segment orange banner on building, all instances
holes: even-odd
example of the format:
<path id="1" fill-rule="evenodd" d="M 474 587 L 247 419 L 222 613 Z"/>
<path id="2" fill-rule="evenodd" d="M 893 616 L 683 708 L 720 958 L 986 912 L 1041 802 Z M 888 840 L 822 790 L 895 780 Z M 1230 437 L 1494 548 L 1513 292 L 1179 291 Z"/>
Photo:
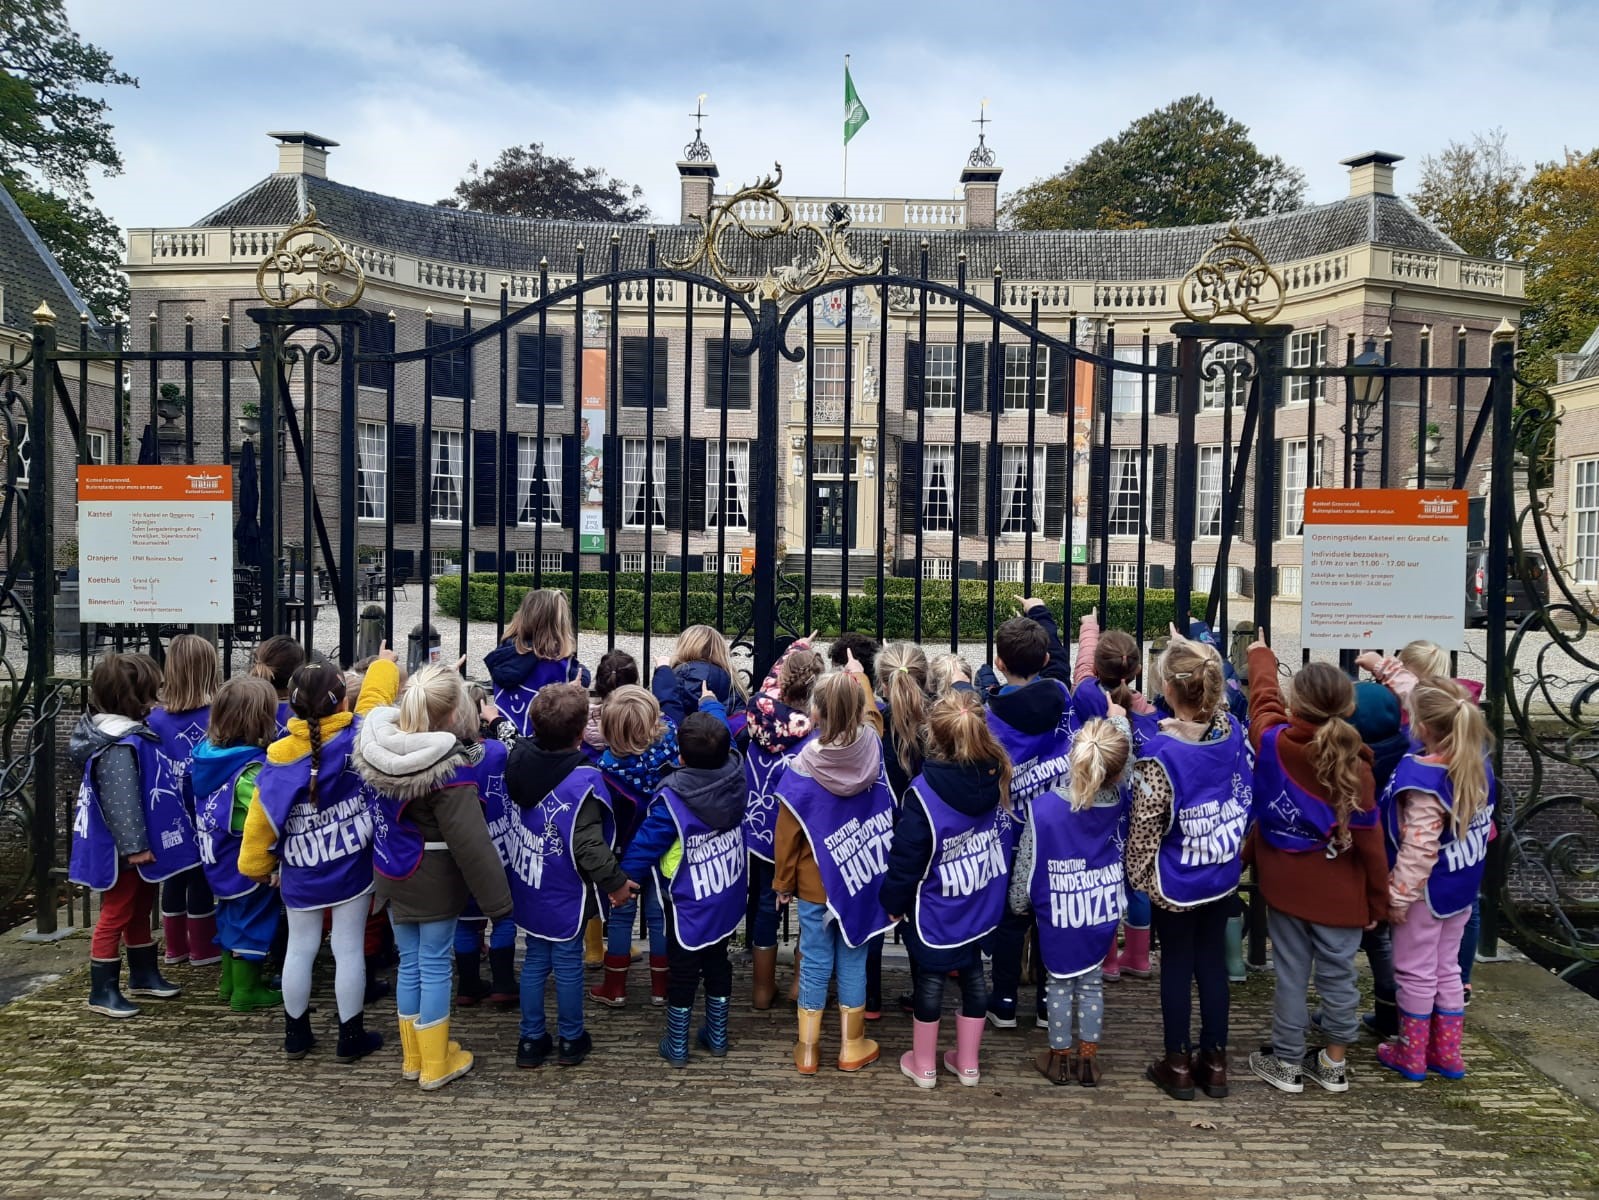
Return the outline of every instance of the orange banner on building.
<path id="1" fill-rule="evenodd" d="M 84 465 L 77 468 L 77 497 L 79 501 L 231 501 L 233 497 L 233 468 L 213 465 Z"/>
<path id="2" fill-rule="evenodd" d="M 1468 524 L 1468 493 L 1463 490 L 1363 489 L 1312 489 L 1305 491 L 1304 525 L 1463 526 Z"/>

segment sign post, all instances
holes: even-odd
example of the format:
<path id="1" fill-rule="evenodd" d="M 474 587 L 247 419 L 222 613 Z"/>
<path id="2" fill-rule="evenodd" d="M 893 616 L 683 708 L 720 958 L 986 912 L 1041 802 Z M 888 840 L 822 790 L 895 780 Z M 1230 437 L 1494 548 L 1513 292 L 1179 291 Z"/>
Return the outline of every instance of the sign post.
<path id="1" fill-rule="evenodd" d="M 603 494 L 605 483 L 606 406 L 607 352 L 602 348 L 585 348 L 582 353 L 580 454 L 582 487 L 578 552 L 605 554 L 607 537 L 604 517 Z M 619 469 L 620 464 L 613 464 L 611 469 Z"/>

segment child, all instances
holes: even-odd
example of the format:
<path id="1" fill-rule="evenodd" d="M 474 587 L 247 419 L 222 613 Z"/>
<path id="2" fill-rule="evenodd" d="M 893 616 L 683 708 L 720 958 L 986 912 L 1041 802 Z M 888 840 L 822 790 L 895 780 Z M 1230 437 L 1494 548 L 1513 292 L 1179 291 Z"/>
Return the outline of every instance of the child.
<path id="1" fill-rule="evenodd" d="M 1236 906 L 1235 894 L 1241 873 L 1241 849 L 1253 798 L 1247 739 L 1239 723 L 1226 711 L 1221 660 L 1214 648 L 1183 638 L 1173 627 L 1169 646 L 1160 659 L 1165 698 L 1175 714 L 1147 744 L 1131 773 L 1133 803 L 1126 860 L 1129 884 L 1149 894 L 1163 955 L 1160 987 L 1166 1056 L 1149 1067 L 1146 1076 L 1175 1099 L 1193 1100 L 1196 1085 L 1214 1099 L 1227 1096 L 1228 985 L 1225 942 L 1227 921 Z M 1197 980 L 1200 999 L 1201 1029 L 1198 1058 L 1191 1053 L 1191 988 Z"/>
<path id="2" fill-rule="evenodd" d="M 594 674 L 593 687 L 589 718 L 584 737 L 585 748 L 597 763 L 606 746 L 600 723 L 600 715 L 604 700 L 619 687 L 641 684 L 639 665 L 633 655 L 623 650 L 612 650 L 602 657 Z"/>
<path id="3" fill-rule="evenodd" d="M 332 663 L 306 664 L 290 680 L 289 700 L 293 714 L 287 734 L 272 744 L 257 780 L 257 794 L 246 820 L 239 860 L 240 873 L 262 882 L 276 876 L 287 913 L 288 939 L 282 975 L 285 1022 L 284 1052 L 291 1061 L 303 1058 L 315 1044 L 309 1013 L 312 967 L 330 917 L 339 1029 L 336 1057 L 341 1064 L 355 1062 L 381 1047 L 382 1036 L 364 1030 L 363 1007 L 366 989 L 365 935 L 373 888 L 372 851 L 374 817 L 360 777 L 351 760 L 362 718 L 377 707 L 393 703 L 400 684 L 395 654 L 384 645 L 381 660 L 369 669 L 353 713 L 342 674 Z"/>
<path id="4" fill-rule="evenodd" d="M 921 771 L 924 754 L 928 712 L 931 702 L 928 693 L 928 659 L 923 649 L 911 643 L 899 642 L 886 645 L 878 654 L 876 691 L 884 724 L 884 752 L 887 777 L 896 797 L 902 797 L 911 782 Z"/>
<path id="5" fill-rule="evenodd" d="M 182 990 L 160 976 L 149 918 L 159 882 L 199 865 L 192 819 L 183 802 L 172 762 L 161 752 L 158 735 L 144 722 L 156 702 L 162 680 L 159 666 L 145 654 L 113 654 L 100 659 L 91 676 L 87 711 L 71 734 L 69 753 L 82 772 L 73 821 L 69 879 L 100 893 L 100 910 L 91 941 L 91 1010 L 113 1018 L 135 1017 L 141 1011 L 124 997 L 120 987 L 122 945 L 127 947 L 130 995 L 166 999 L 178 996 Z"/>
<path id="6" fill-rule="evenodd" d="M 279 700 L 276 716 L 280 739 L 287 733 L 288 722 L 292 715 L 288 699 L 290 681 L 293 675 L 306 661 L 305 653 L 297 640 L 287 635 L 279 634 L 257 645 L 250 674 L 270 682 L 276 691 Z"/>
<path id="7" fill-rule="evenodd" d="M 515 965 L 516 925 L 510 913 L 493 921 L 489 941 L 490 981 L 485 983 L 481 975 L 484 927 L 491 924 L 474 897 L 457 919 L 453 944 L 457 979 L 456 1006 L 473 1007 L 484 1001 L 501 1010 L 516 1006 L 519 994 Z M 513 723 L 500 715 L 486 688 L 474 683 L 466 686 L 473 711 L 478 714 L 478 725 L 465 750 L 488 826 L 503 864 L 506 798 L 504 772 L 509 748 L 519 737 Z"/>
<path id="8" fill-rule="evenodd" d="M 1430 641 L 1418 639 L 1409 643 L 1400 650 L 1396 658 L 1385 658 L 1373 652 L 1366 652 L 1357 657 L 1357 665 L 1369 671 L 1377 681 L 1391 688 L 1403 702 L 1419 678 L 1449 678 L 1449 656 L 1442 648 Z M 1457 678 L 1453 681 L 1460 685 L 1473 703 L 1480 703 L 1484 685 L 1476 681 Z"/>
<path id="9" fill-rule="evenodd" d="M 277 693 L 268 681 L 249 675 L 230 679 L 219 688 L 212 703 L 207 736 L 195 748 L 187 779 L 193 797 L 200 854 L 208 886 L 216 898 L 217 933 L 224 953 L 219 993 L 236 1013 L 276 1007 L 282 1003 L 281 993 L 262 984 L 262 967 L 278 932 L 280 905 L 277 890 L 241 874 L 238 865 L 242 835 L 268 745 L 276 739 Z"/>
<path id="10" fill-rule="evenodd" d="M 1349 721 L 1373 755 L 1372 768 L 1378 804 L 1378 826 L 1384 828 L 1383 815 L 1387 784 L 1398 764 L 1410 750 L 1410 740 L 1402 724 L 1400 702 L 1389 689 L 1377 682 L 1363 681 L 1354 684 L 1355 710 Z M 1396 982 L 1394 976 L 1391 936 L 1387 921 L 1363 932 L 1362 947 L 1372 974 L 1374 1010 L 1362 1018 L 1363 1024 L 1383 1041 L 1396 1037 L 1399 1031 Z"/>
<path id="11" fill-rule="evenodd" d="M 759 1012 L 770 1009 L 776 997 L 776 967 L 779 918 L 773 885 L 777 815 L 776 785 L 796 753 L 815 736 L 810 711 L 812 692 L 825 667 L 822 657 L 810 647 L 808 639 L 798 639 L 783 653 L 758 692 L 747 704 L 749 748 L 745 761 L 747 803 L 743 836 L 750 855 L 750 887 L 755 902 L 746 933 L 753 964 L 751 1007 Z M 798 985 L 798 963 L 793 984 Z"/>
<path id="12" fill-rule="evenodd" d="M 605 698 L 601 712 L 601 729 L 606 745 L 598 764 L 611 790 L 612 810 L 618 813 L 619 847 L 624 849 L 643 818 L 648 802 L 677 763 L 679 750 L 676 729 L 663 715 L 655 696 L 636 685 L 622 685 Z M 603 983 L 589 991 L 590 998 L 609 1007 L 623 1007 L 632 950 L 632 931 L 637 918 L 638 900 L 633 898 L 611 909 L 605 921 L 607 940 Z M 658 1007 L 667 1004 L 669 967 L 663 915 L 660 902 L 646 876 L 643 894 L 650 939 L 651 1004 Z M 658 674 L 672 674 L 663 666 Z"/>
<path id="13" fill-rule="evenodd" d="M 929 696 L 936 700 L 954 690 L 957 684 L 971 685 L 972 673 L 966 661 L 960 655 L 950 652 L 929 656 L 927 689 Z"/>
<path id="14" fill-rule="evenodd" d="M 1034 798 L 1030 822 L 1023 831 L 1010 886 L 1010 908 L 1037 913 L 1042 964 L 1048 975 L 1049 1050 L 1035 1056 L 1035 1066 L 1052 1084 L 1096 1087 L 1103 1075 L 1097 1055 L 1103 1020 L 1103 977 L 1099 966 L 1114 939 L 1125 896 L 1123 859 L 1130 799 L 1122 780 L 1132 756 L 1132 731 L 1120 704 L 1110 703 L 1107 719 L 1093 718 L 1076 734 L 1071 755 L 1071 782 L 1067 796 L 1054 789 Z M 1065 871 L 1051 866 L 1062 861 L 1075 864 Z"/>
<path id="15" fill-rule="evenodd" d="M 220 660 L 214 645 L 193 633 L 173 636 L 167 651 L 162 694 L 163 704 L 150 711 L 148 723 L 161 739 L 161 750 L 169 758 L 180 781 L 185 774 L 195 747 L 206 737 L 211 699 L 220 681 Z M 175 965 L 187 961 L 195 965 L 208 965 L 221 961 L 223 948 L 217 943 L 216 904 L 203 872 L 197 867 L 166 880 L 160 889 L 165 963 Z"/>
<path id="16" fill-rule="evenodd" d="M 676 704 L 684 715 L 697 711 L 702 687 L 707 689 L 730 711 L 735 694 L 741 703 L 747 698 L 732 665 L 728 643 L 720 632 L 708 625 L 693 625 L 683 631 L 677 641 L 669 663 L 676 682 Z"/>
<path id="17" fill-rule="evenodd" d="M 629 901 L 638 888 L 619 868 L 613 849 L 617 829 L 605 780 L 581 748 L 589 697 L 581 684 L 552 684 L 540 690 L 526 710 L 532 734 L 512 747 L 506 773 L 509 823 L 505 840 L 514 913 L 526 947 L 520 993 L 522 1015 L 516 1065 L 527 1070 L 542 1067 L 554 1050 L 559 1066 L 578 1066 L 592 1050 L 592 1038 L 583 1025 L 583 932 L 585 919 L 598 911 L 596 888 L 607 894 L 616 907 Z M 552 972 L 556 980 L 559 1044 L 549 1037 L 544 1009 L 545 989 Z"/>
<path id="18" fill-rule="evenodd" d="M 876 666 L 880 648 L 878 643 L 866 634 L 847 629 L 829 644 L 828 660 L 835 669 L 843 670 L 852 656 L 859 664 L 867 682 L 875 689 L 877 678 Z"/>
<path id="19" fill-rule="evenodd" d="M 998 926 L 1005 904 L 1010 773 L 1009 759 L 988 728 L 980 700 L 973 692 L 953 693 L 933 705 L 927 720 L 927 757 L 904 794 L 903 811 L 890 848 L 881 899 L 888 913 L 907 915 L 906 938 L 914 969 L 914 1048 L 900 1058 L 901 1071 L 923 1089 L 936 1086 L 938 1037 L 945 980 L 953 972 L 961 989 L 961 1011 L 956 1020 L 956 1048 L 944 1055 L 944 1066 L 968 1087 L 979 1082 L 978 1057 L 987 1008 L 987 987 L 978 943 Z M 898 667 L 891 645 L 878 660 L 885 682 Z"/>
<path id="20" fill-rule="evenodd" d="M 504 867 L 487 828 L 473 764 L 466 751 L 477 740 L 481 718 L 458 672 L 437 663 L 422 669 L 409 681 L 398 708 L 375 708 L 360 730 L 354 754 L 355 767 L 376 794 L 378 817 L 373 845 L 377 895 L 386 902 L 400 958 L 395 993 L 405 1079 L 418 1078 L 421 1090 L 436 1090 L 471 1070 L 475 1058 L 450 1040 L 451 954 L 457 916 L 472 897 L 491 920 L 510 914 L 511 900 Z"/>
<path id="21" fill-rule="evenodd" d="M 656 792 L 643 823 L 622 860 L 622 871 L 630 878 L 640 878 L 648 870 L 660 895 L 666 900 L 670 980 L 667 998 L 667 1027 L 658 1051 L 674 1068 L 688 1065 L 688 1032 L 696 990 L 703 979 L 705 994 L 705 1022 L 698 1034 L 698 1043 L 715 1058 L 727 1054 L 731 982 L 728 943 L 744 914 L 747 891 L 747 858 L 742 833 L 745 799 L 743 763 L 731 747 L 731 734 L 724 719 L 709 710 L 718 703 L 707 695 L 704 709 L 685 718 L 679 733 L 680 766 Z"/>
<path id="22" fill-rule="evenodd" d="M 799 896 L 801 967 L 795 1066 L 801 1074 L 814 1075 L 818 1071 L 820 1026 L 836 964 L 842 1036 L 837 1065 L 843 1071 L 858 1071 L 878 1059 L 879 1046 L 864 1036 L 867 943 L 893 926 L 879 902 L 886 852 L 892 836 L 894 801 L 883 777 L 881 740 L 867 722 L 868 697 L 853 671 L 830 674 L 816 686 L 811 708 L 818 738 L 800 750 L 778 784 L 779 804 L 774 887 L 779 908 Z"/>
<path id="23" fill-rule="evenodd" d="M 1483 877 L 1498 787 L 1486 760 L 1491 740 L 1480 709 L 1456 682 L 1426 677 L 1410 693 L 1411 728 L 1422 744 L 1422 752 L 1406 756 L 1392 778 L 1384 814 L 1391 870 L 1389 906 L 1401 1025 L 1400 1037 L 1378 1046 L 1379 1063 L 1414 1082 L 1423 1079 L 1429 1069 L 1453 1080 L 1465 1076 L 1461 1047 L 1464 1017 L 1459 958 L 1460 939 Z"/>
<path id="24" fill-rule="evenodd" d="M 1070 688 L 1072 680 L 1072 666 L 1065 647 L 1061 642 L 1058 624 L 1053 613 L 1043 601 L 1032 597 L 1024 597 L 1019 600 L 1021 616 L 1015 620 L 1024 620 L 1037 624 L 1042 634 L 1046 655 L 1040 674 L 1046 678 L 1058 681 Z M 1004 684 L 997 672 L 997 663 L 992 667 L 986 664 L 978 669 L 975 681 L 982 693 L 989 694 Z"/>
<path id="25" fill-rule="evenodd" d="M 525 737 L 530 735 L 528 712 L 530 702 L 545 685 L 578 681 L 586 688 L 590 680 L 588 669 L 576 660 L 577 643 L 570 606 L 565 593 L 549 589 L 527 591 L 502 641 L 484 660 L 493 684 L 493 699 L 500 712 L 516 726 L 518 733 Z"/>
<path id="26" fill-rule="evenodd" d="M 1348 1091 L 1345 1052 L 1360 1030 L 1356 959 L 1364 929 L 1387 917 L 1388 870 L 1378 822 L 1370 753 L 1347 718 L 1354 714 L 1354 693 L 1349 679 L 1337 666 L 1319 661 L 1305 665 L 1293 679 L 1291 705 L 1285 705 L 1277 684 L 1278 663 L 1271 649 L 1259 639 L 1250 647 L 1251 711 L 1250 741 L 1256 752 L 1254 779 L 1254 825 L 1243 850 L 1266 903 L 1276 974 L 1271 1048 L 1250 1054 L 1251 1072 L 1283 1092 L 1300 1093 L 1304 1077 L 1332 1092 Z M 1330 1043 L 1309 1060 L 1305 1059 L 1306 1000 L 1312 977 L 1322 1003 L 1321 1026 Z"/>

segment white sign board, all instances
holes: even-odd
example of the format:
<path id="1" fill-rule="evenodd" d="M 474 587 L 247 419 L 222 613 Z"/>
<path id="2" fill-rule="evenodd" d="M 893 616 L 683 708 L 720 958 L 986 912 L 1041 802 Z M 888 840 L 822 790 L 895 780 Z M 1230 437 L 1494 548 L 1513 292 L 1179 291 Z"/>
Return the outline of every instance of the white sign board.
<path id="1" fill-rule="evenodd" d="M 1302 645 L 1315 648 L 1396 648 L 1423 638 L 1447 649 L 1464 649 L 1465 582 L 1468 503 L 1466 491 L 1393 489 L 1309 489 L 1305 494 L 1302 595 Z"/>
<path id="2" fill-rule="evenodd" d="M 78 467 L 78 524 L 81 621 L 100 623 L 231 623 L 233 619 L 233 469 L 219 466 L 120 465 Z"/>

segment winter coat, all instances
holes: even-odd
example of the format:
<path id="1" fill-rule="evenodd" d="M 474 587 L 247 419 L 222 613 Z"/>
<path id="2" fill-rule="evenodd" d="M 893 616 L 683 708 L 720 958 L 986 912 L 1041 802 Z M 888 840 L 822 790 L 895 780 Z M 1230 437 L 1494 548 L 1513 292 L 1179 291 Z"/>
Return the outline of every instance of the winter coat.
<path id="1" fill-rule="evenodd" d="M 576 768 L 593 765 L 582 749 L 551 751 L 542 749 L 534 739 L 524 739 L 510 749 L 505 775 L 508 797 L 523 809 L 537 805 Z M 627 880 L 616 859 L 613 843 L 604 830 L 604 806 L 601 800 L 590 796 L 581 807 L 575 820 L 572 838 L 573 853 L 583 877 L 607 893 L 618 891 Z"/>
<path id="2" fill-rule="evenodd" d="M 532 652 L 519 652 L 514 641 L 506 641 L 499 644 L 485 656 L 485 665 L 495 686 L 509 690 L 522 686 L 542 660 Z M 580 683 L 587 689 L 591 681 L 590 672 L 574 657 L 568 660 L 567 681 Z"/>
<path id="3" fill-rule="evenodd" d="M 733 681 L 727 672 L 720 667 L 705 661 L 690 661 L 671 668 L 672 681 L 665 680 L 658 668 L 652 680 L 652 689 L 665 710 L 668 706 L 685 716 L 698 711 L 703 682 L 725 706 L 730 705 L 733 695 Z"/>
<path id="4" fill-rule="evenodd" d="M 734 828 L 743 822 L 747 798 L 743 760 L 733 752 L 720 768 L 680 768 L 671 776 L 670 787 L 688 809 L 708 826 L 718 832 Z M 625 854 L 621 866 L 628 878 L 642 882 L 652 868 L 659 864 L 668 879 L 675 875 L 677 850 L 680 841 L 676 824 L 663 798 L 658 793 L 650 804 L 644 821 Z"/>
<path id="5" fill-rule="evenodd" d="M 131 734 L 149 742 L 152 750 L 160 747 L 159 735 L 147 726 L 120 715 L 84 713 L 69 738 L 69 757 L 80 770 L 97 754 L 93 768 L 102 814 L 120 856 L 126 858 L 144 853 L 150 849 L 145 818 L 145 801 L 136 752 L 132 747 L 116 746 L 118 742 Z"/>

